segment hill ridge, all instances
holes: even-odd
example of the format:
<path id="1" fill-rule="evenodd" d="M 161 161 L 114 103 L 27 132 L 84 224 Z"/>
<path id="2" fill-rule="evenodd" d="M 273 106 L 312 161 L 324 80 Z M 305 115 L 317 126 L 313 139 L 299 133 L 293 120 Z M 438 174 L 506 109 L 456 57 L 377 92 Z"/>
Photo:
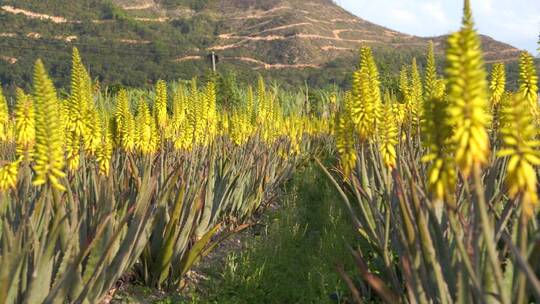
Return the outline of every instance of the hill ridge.
<path id="1" fill-rule="evenodd" d="M 0 7 L 0 16 L 7 20 L 7 24 L 0 34 L 0 45 L 7 44 L 6 51 L 0 53 L 0 70 L 25 63 L 29 54 L 13 52 L 14 47 L 45 48 L 65 49 L 74 46 L 89 50 L 108 46 L 118 57 L 122 58 L 122 50 L 132 53 L 149 54 L 150 64 L 163 65 L 167 64 L 179 69 L 186 68 L 201 71 L 207 68 L 205 60 L 209 52 L 217 52 L 224 64 L 258 72 L 262 70 L 300 70 L 304 79 L 311 73 L 337 65 L 353 66 L 357 58 L 357 51 L 360 46 L 368 45 L 387 53 L 422 54 L 432 39 L 438 53 L 442 53 L 447 36 L 420 37 L 407 34 L 375 24 L 354 15 L 330 1 L 320 0 L 303 1 L 295 0 L 137 0 L 133 1 L 121 0 L 104 1 L 100 0 L 74 0 L 71 8 L 64 6 L 60 0 L 50 0 L 46 5 L 37 0 L 4 0 L 5 4 Z M 513 62 L 521 50 L 486 36 L 481 36 L 487 62 Z M 98 64 L 104 67 L 106 58 L 100 58 Z M 0 79 L 7 78 L 4 72 Z"/>

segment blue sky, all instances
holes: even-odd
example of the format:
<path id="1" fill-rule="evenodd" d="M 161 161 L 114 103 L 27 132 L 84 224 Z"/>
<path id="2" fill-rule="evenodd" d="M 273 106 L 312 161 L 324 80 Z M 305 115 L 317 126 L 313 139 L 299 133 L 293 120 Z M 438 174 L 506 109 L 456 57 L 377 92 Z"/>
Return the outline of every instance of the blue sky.
<path id="1" fill-rule="evenodd" d="M 336 2 L 349 11 L 364 19 L 405 33 L 423 36 L 430 36 L 447 34 L 459 28 L 460 24 L 463 1 L 459 0 L 336 0 Z M 526 49 L 537 55 L 537 43 L 540 30 L 540 0 L 471 0 L 476 27 L 482 34 L 486 34 L 498 40 L 509 43 L 521 49 Z"/>

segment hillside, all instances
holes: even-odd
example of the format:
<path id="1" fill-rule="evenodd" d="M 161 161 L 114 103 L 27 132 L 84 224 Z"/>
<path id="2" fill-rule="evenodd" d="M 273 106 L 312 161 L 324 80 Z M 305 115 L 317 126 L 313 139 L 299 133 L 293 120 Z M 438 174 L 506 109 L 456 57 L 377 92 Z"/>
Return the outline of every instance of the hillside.
<path id="1" fill-rule="evenodd" d="M 439 53 L 443 51 L 446 36 L 425 38 L 408 35 L 374 24 L 353 15 L 328 0 L 111 0 L 76 0 L 67 2 L 59 0 L 3 0 L 0 9 L 1 28 L 0 33 L 0 80 L 4 83 L 29 83 L 32 63 L 38 57 L 43 57 L 61 86 L 68 81 L 69 51 L 74 45 L 80 49 L 93 74 L 107 84 L 141 85 L 147 80 L 185 78 L 204 74 L 208 70 L 207 55 L 214 50 L 220 58 L 219 68 L 222 72 L 230 70 L 241 71 L 241 80 L 251 79 L 257 73 L 292 84 L 301 84 L 305 81 L 315 86 L 331 82 L 343 85 L 347 82 L 347 71 L 356 64 L 358 48 L 363 45 L 373 46 L 382 71 L 394 72 L 413 56 L 422 56 L 429 40 L 433 40 Z M 483 35 L 482 40 L 487 63 L 501 61 L 510 62 L 515 60 L 519 52 L 516 48 Z"/>

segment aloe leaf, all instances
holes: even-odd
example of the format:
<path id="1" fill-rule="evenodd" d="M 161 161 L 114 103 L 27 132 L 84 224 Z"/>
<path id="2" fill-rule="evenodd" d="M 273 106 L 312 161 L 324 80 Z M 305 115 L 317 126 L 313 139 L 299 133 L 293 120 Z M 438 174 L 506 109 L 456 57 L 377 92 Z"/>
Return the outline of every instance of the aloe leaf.
<path id="1" fill-rule="evenodd" d="M 197 241 L 193 245 L 189 250 L 188 254 L 184 258 L 181 264 L 180 273 L 182 276 L 187 273 L 187 271 L 191 268 L 193 264 L 197 262 L 203 252 L 205 248 L 212 238 L 217 232 L 221 226 L 221 224 L 218 224 L 204 235 Z"/>

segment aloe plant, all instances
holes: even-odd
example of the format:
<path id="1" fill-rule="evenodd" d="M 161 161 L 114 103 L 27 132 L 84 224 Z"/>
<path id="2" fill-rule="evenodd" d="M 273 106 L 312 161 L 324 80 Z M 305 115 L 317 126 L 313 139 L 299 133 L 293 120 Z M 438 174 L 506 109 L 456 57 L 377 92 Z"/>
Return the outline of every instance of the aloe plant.
<path id="1" fill-rule="evenodd" d="M 181 288 L 184 276 L 194 264 L 230 235 L 246 227 L 245 223 L 265 202 L 272 199 L 272 195 L 291 173 L 296 163 L 295 158 L 284 159 L 268 149 L 264 143 L 253 141 L 244 146 L 236 146 L 227 139 L 219 139 L 210 147 L 197 149 L 195 153 L 184 155 L 173 169 L 167 169 L 169 173 L 160 189 L 157 204 L 157 211 L 150 240 L 141 257 L 141 261 L 136 265 L 137 273 L 146 284 L 159 288 L 176 289 Z M 286 145 L 285 140 L 275 146 Z M 218 156 L 217 151 L 222 151 Z"/>
<path id="2" fill-rule="evenodd" d="M 340 163 L 334 174 L 320 164 L 341 194 L 359 237 L 359 244 L 349 246 L 363 282 L 355 283 L 343 269 L 339 268 L 357 303 L 375 299 L 390 303 L 527 303 L 540 301 L 538 247 L 537 179 L 539 160 L 537 125 L 538 101 L 530 105 L 529 83 L 536 73 L 526 59 L 528 55 L 522 55 L 522 87 L 518 93 L 501 93 L 504 88 L 504 66 L 497 66 L 492 92 L 488 92 L 479 39 L 474 29 L 469 1 L 465 0 L 463 28 L 448 38 L 446 79 L 438 79 L 434 63 L 433 49 L 429 50 L 425 97 L 419 80 L 409 83 L 406 72 L 402 74 L 401 84 L 404 97 L 401 101 L 390 98 L 388 102 L 395 104 L 398 111 L 392 114 L 385 110 L 384 125 L 357 124 L 358 115 L 375 115 L 369 119 L 379 119 L 376 113 L 366 113 L 365 107 L 380 107 L 366 97 L 374 89 L 369 71 L 369 60 L 362 61 L 360 70 L 356 74 L 353 90 L 344 101 L 340 110 L 335 134 Z M 389 120 L 398 125 L 398 142 L 388 141 Z M 357 136 L 359 128 L 376 132 L 371 137 Z M 404 119 L 399 119 L 402 105 L 406 108 Z M 499 112 L 491 118 L 492 111 Z"/>
<path id="3" fill-rule="evenodd" d="M 49 185 L 38 188 L 27 188 L 23 182 L 16 190 L 17 199 L 6 197 L 2 198 L 1 205 L 5 207 L 0 216 L 3 228 L 1 235 L 0 260 L 2 264 L 2 288 L 0 292 L 0 300 L 5 303 L 96 303 L 111 289 L 119 278 L 134 264 L 145 245 L 150 233 L 152 216 L 154 207 L 150 204 L 155 193 L 155 180 L 148 169 L 141 178 L 143 187 L 124 190 L 110 180 L 93 173 L 89 175 L 86 185 L 80 183 L 72 184 L 64 194 Z M 24 180 L 30 177 L 29 170 L 23 170 Z M 133 183 L 131 176 L 122 177 Z"/>

